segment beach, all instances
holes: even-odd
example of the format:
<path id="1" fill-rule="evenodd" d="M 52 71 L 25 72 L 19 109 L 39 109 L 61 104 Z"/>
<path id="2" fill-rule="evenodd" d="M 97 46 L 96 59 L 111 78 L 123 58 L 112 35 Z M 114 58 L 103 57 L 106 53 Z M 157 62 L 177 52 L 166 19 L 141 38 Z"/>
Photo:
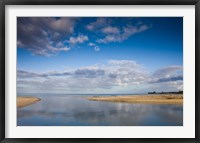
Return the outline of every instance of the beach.
<path id="1" fill-rule="evenodd" d="M 183 104 L 183 94 L 149 94 L 145 95 L 130 95 L 108 96 L 99 96 L 87 97 L 88 100 L 98 101 L 115 102 L 135 103 L 155 104 Z"/>
<path id="2" fill-rule="evenodd" d="M 26 97 L 22 96 L 24 97 L 20 96 L 18 97 L 17 98 L 17 108 L 21 108 L 35 103 L 41 100 L 40 98 L 34 97 Z"/>

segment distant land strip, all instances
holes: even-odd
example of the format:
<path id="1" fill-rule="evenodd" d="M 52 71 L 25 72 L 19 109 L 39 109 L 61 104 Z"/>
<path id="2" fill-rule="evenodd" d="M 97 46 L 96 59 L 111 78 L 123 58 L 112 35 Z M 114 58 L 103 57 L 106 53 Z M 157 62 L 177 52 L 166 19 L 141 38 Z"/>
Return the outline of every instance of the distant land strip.
<path id="1" fill-rule="evenodd" d="M 157 92 L 153 91 L 155 92 L 148 92 L 148 94 L 183 94 L 183 91 L 173 92 Z"/>
<path id="2" fill-rule="evenodd" d="M 34 97 L 30 97 L 18 96 L 17 99 L 17 108 L 21 108 L 35 103 L 41 100 L 40 98 Z"/>
<path id="3" fill-rule="evenodd" d="M 183 94 L 164 94 L 166 95 L 158 94 L 152 94 L 150 95 L 137 95 L 113 96 L 97 96 L 87 97 L 88 100 L 99 101 L 114 102 L 118 102 L 133 103 L 137 103 L 154 104 L 183 104 Z"/>

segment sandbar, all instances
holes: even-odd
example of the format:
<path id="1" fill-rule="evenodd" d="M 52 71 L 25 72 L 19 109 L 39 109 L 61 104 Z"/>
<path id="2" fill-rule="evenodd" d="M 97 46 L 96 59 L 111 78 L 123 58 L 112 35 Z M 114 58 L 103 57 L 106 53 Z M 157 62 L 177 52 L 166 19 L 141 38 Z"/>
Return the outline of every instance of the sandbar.
<path id="1" fill-rule="evenodd" d="M 21 108 L 35 103 L 41 100 L 40 98 L 34 97 L 23 97 L 25 96 L 21 97 L 23 96 L 18 96 L 17 99 L 17 108 Z"/>
<path id="2" fill-rule="evenodd" d="M 87 97 L 88 100 L 98 101 L 115 102 L 135 103 L 155 104 L 183 104 L 183 94 L 148 94 L 150 95 L 146 94 L 148 95 L 128 95 L 110 96 L 97 96 Z"/>

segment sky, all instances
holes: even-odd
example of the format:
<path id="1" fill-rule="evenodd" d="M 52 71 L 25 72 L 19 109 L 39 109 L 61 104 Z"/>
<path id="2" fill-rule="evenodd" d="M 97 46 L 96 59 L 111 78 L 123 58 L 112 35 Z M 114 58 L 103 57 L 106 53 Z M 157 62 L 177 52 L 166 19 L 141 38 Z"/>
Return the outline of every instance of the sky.
<path id="1" fill-rule="evenodd" d="M 158 92 L 165 91 L 176 91 L 183 90 L 183 17 L 17 17 L 17 93 L 50 93 L 73 94 L 128 94 L 145 93 L 154 91 Z"/>

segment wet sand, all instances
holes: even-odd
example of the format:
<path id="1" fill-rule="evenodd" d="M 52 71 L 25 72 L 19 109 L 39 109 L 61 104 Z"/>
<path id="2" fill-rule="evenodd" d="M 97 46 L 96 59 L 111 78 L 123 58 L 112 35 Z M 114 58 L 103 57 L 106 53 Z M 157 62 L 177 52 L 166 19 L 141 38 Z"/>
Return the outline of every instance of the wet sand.
<path id="1" fill-rule="evenodd" d="M 138 103 L 153 104 L 183 104 L 183 94 L 149 94 L 147 95 L 132 95 L 114 96 L 99 96 L 87 97 L 88 100 L 99 101 L 116 102 L 134 103 Z"/>
<path id="2" fill-rule="evenodd" d="M 25 96 L 21 97 L 23 96 L 18 96 L 17 99 L 17 108 L 21 108 L 35 103 L 41 100 L 40 98 L 34 97 L 23 97 Z"/>

